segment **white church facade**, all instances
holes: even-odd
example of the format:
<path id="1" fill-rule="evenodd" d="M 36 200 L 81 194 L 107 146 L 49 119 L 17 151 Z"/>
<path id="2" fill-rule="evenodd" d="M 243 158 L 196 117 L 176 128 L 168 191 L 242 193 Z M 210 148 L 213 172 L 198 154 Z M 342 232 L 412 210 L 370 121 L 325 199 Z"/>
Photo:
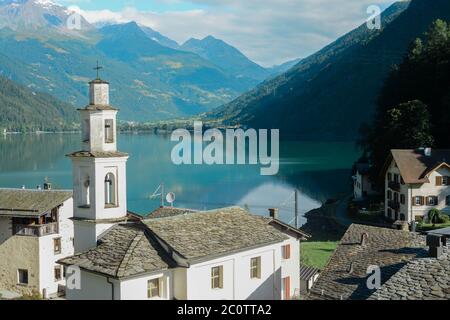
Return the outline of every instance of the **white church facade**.
<path id="1" fill-rule="evenodd" d="M 109 103 L 109 83 L 98 78 L 90 82 L 89 104 L 81 110 L 82 150 L 67 155 L 72 160 L 73 192 L 43 190 L 50 200 L 34 199 L 27 208 L 19 206 L 20 199 L 6 205 L 12 208 L 0 209 L 0 277 L 7 275 L 9 288 L 35 288 L 39 293 L 56 294 L 65 284 L 65 297 L 70 300 L 149 300 L 172 299 L 186 300 L 197 299 L 250 299 L 273 300 L 298 298 L 300 287 L 300 241 L 308 237 L 305 233 L 278 220 L 274 213 L 271 217 L 257 216 L 237 207 L 201 212 L 186 209 L 160 208 L 146 219 L 128 212 L 126 167 L 129 156 L 117 149 L 117 110 Z M 33 253 L 33 258 L 23 258 L 17 252 Z M 27 197 L 26 190 L 16 190 L 16 196 Z M 8 196 L 2 198 L 0 189 L 0 208 L 7 202 Z M 37 202 L 42 202 L 40 210 L 35 210 Z M 34 240 L 28 237 L 30 232 L 37 236 Z M 13 256 L 6 264 L 4 257 Z M 28 223 L 19 229 L 18 223 Z M 0 279 L 0 291 L 4 284 Z M 16 229 L 25 234 L 16 234 Z"/>

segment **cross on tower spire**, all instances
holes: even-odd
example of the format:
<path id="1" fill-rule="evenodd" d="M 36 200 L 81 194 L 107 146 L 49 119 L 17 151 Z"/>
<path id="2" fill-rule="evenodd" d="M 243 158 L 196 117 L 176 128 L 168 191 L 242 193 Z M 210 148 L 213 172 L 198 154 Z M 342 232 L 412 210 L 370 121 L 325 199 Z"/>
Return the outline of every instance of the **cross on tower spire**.
<path id="1" fill-rule="evenodd" d="M 97 80 L 101 79 L 100 78 L 99 75 L 99 71 L 104 68 L 101 66 L 99 66 L 99 63 L 97 59 L 97 64 L 95 68 L 92 69 L 96 70 L 97 74 Z"/>

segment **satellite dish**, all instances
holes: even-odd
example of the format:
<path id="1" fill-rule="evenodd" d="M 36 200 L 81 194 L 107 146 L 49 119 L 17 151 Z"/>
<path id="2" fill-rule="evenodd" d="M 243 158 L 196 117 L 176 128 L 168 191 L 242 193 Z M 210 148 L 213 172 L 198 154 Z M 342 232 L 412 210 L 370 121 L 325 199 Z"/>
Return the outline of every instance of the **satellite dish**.
<path id="1" fill-rule="evenodd" d="M 173 205 L 173 204 L 175 201 L 175 194 L 172 192 L 168 193 L 166 196 L 166 200 L 169 204 Z"/>

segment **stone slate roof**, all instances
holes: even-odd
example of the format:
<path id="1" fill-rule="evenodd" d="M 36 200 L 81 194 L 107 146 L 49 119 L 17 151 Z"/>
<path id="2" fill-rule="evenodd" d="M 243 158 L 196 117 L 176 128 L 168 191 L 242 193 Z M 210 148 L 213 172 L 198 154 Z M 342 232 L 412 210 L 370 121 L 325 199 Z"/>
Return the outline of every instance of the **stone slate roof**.
<path id="1" fill-rule="evenodd" d="M 450 247 L 447 246 L 443 248 L 444 252 L 442 256 L 438 259 L 427 257 L 427 255 L 413 259 L 393 276 L 378 290 L 368 299 L 373 300 L 450 300 Z"/>
<path id="2" fill-rule="evenodd" d="M 126 157 L 130 156 L 126 153 L 121 152 L 117 151 L 102 152 L 98 151 L 78 151 L 67 155 L 68 157 L 72 157 L 76 158 L 78 157 L 99 158 L 110 158 L 122 157 Z"/>
<path id="3" fill-rule="evenodd" d="M 187 214 L 195 212 L 194 210 L 188 209 L 179 208 L 171 207 L 161 207 L 159 208 L 158 208 L 152 212 L 147 216 L 147 219 L 156 219 L 169 217 Z"/>
<path id="4" fill-rule="evenodd" d="M 431 156 L 425 156 L 423 150 L 418 150 L 406 149 L 404 150 L 391 150 L 391 154 L 386 165 L 390 164 L 390 160 L 394 159 L 399 169 L 403 179 L 407 184 L 422 183 L 429 183 L 427 175 L 435 169 L 439 165 L 443 163 L 450 162 L 450 149 L 432 149 Z"/>
<path id="5" fill-rule="evenodd" d="M 353 224 L 348 229 L 337 248 L 308 295 L 309 300 L 366 300 L 375 292 L 367 288 L 367 268 L 372 265 L 380 266 L 381 272 L 381 283 L 383 284 L 406 265 L 409 261 L 427 254 L 425 247 L 425 237 L 416 233 L 391 229 Z M 362 234 L 366 235 L 365 244 L 361 245 Z"/>
<path id="6" fill-rule="evenodd" d="M 0 216 L 21 217 L 30 217 L 28 218 L 38 217 L 47 213 L 62 204 L 67 200 L 72 197 L 72 191 L 46 190 L 34 190 L 12 189 L 0 189 Z"/>
<path id="7" fill-rule="evenodd" d="M 313 267 L 302 265 L 300 265 L 300 279 L 306 281 L 310 280 L 311 278 L 320 273 L 320 269 L 315 268 Z"/>
<path id="8" fill-rule="evenodd" d="M 213 211 L 192 213 L 185 215 L 181 215 L 160 219 L 148 219 L 143 221 L 153 233 L 189 262 L 199 261 L 205 258 L 209 258 L 226 254 L 279 242 L 289 238 L 270 224 L 272 220 L 263 217 L 252 215 L 241 208 L 235 207 Z"/>
<path id="9" fill-rule="evenodd" d="M 138 224 L 129 224 L 117 225 L 108 230 L 101 238 L 97 247 L 77 255 L 63 259 L 57 262 L 66 265 L 76 265 L 83 269 L 117 278 L 121 278 L 168 269 L 173 263 L 156 241 L 147 235 L 145 226 Z"/>

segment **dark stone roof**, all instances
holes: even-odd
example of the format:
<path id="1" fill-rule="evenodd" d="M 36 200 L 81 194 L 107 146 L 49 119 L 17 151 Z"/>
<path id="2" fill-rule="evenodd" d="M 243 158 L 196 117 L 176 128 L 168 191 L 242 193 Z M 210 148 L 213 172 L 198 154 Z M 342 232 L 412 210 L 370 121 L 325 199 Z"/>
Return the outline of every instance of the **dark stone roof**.
<path id="1" fill-rule="evenodd" d="M 117 278 L 121 278 L 168 269 L 173 263 L 158 243 L 147 234 L 145 226 L 140 224 L 129 223 L 116 225 L 106 232 L 99 240 L 98 246 L 85 252 L 66 258 L 62 259 L 58 262 L 65 265 L 76 265 L 83 269 Z"/>
<path id="2" fill-rule="evenodd" d="M 300 265 L 300 279 L 306 281 L 310 280 L 311 278 L 320 273 L 320 269 L 308 266 L 302 265 Z"/>
<path id="3" fill-rule="evenodd" d="M 370 164 L 366 163 L 356 163 L 355 166 L 356 171 L 358 171 L 361 175 L 365 175 L 368 174 L 371 167 Z"/>
<path id="4" fill-rule="evenodd" d="M 208 257 L 219 256 L 226 254 L 279 242 L 289 239 L 286 235 L 270 225 L 271 219 L 253 215 L 242 209 L 237 207 L 233 207 L 213 211 L 203 212 L 196 212 L 185 215 L 179 215 L 162 219 L 148 219 L 143 221 L 153 233 L 189 262 L 198 261 Z"/>
<path id="5" fill-rule="evenodd" d="M 72 191 L 48 190 L 34 190 L 12 189 L 0 189 L 0 216 L 23 217 L 38 217 L 47 213 L 62 204 L 67 200 L 72 197 Z"/>
<path id="6" fill-rule="evenodd" d="M 450 300 L 450 247 L 447 246 L 443 248 L 444 254 L 438 259 L 429 257 L 425 254 L 412 260 L 382 285 L 383 286 L 368 299 L 373 300 Z"/>
<path id="7" fill-rule="evenodd" d="M 179 208 L 171 207 L 160 207 L 155 210 L 149 214 L 146 218 L 149 219 L 156 219 L 170 217 L 187 214 L 195 212 L 194 210 L 188 209 Z"/>
<path id="8" fill-rule="evenodd" d="M 67 155 L 68 157 L 72 157 L 76 158 L 78 157 L 99 158 L 108 158 L 122 157 L 126 157 L 130 156 L 126 153 L 121 152 L 117 151 L 104 152 L 98 151 L 78 151 Z"/>
<path id="9" fill-rule="evenodd" d="M 348 229 L 337 248 L 308 295 L 308 299 L 316 300 L 366 300 L 375 292 L 367 288 L 367 268 L 372 265 L 380 266 L 381 272 L 381 285 L 387 281 L 410 261 L 427 253 L 425 246 L 425 237 L 415 233 L 391 229 L 353 224 Z M 364 245 L 360 245 L 363 234 L 367 235 Z"/>

